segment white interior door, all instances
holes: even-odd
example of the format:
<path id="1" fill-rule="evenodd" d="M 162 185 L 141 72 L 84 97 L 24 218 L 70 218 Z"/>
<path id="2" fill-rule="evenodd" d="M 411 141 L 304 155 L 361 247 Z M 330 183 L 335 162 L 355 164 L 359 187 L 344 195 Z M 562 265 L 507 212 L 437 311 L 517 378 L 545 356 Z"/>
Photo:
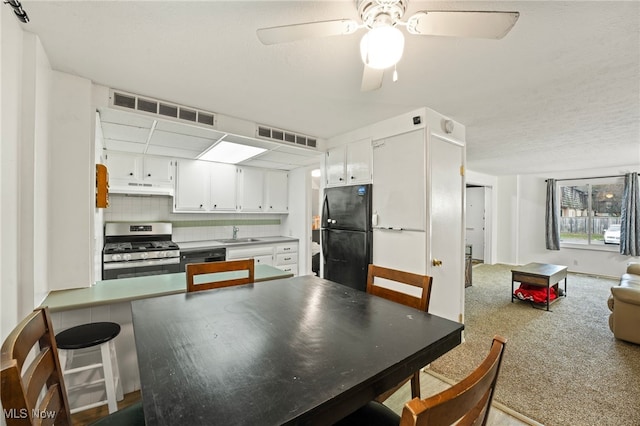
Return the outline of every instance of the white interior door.
<path id="1" fill-rule="evenodd" d="M 428 260 L 429 275 L 433 276 L 433 284 L 429 312 L 456 321 L 462 321 L 464 309 L 464 293 L 463 204 L 464 182 L 460 167 L 464 164 L 464 148 L 460 145 L 440 138 L 430 134 L 428 170 L 431 190 L 429 195 L 430 209 L 430 227 L 429 252 L 432 258 Z"/>
<path id="2" fill-rule="evenodd" d="M 465 216 L 466 226 L 466 243 L 472 246 L 472 258 L 478 260 L 484 261 L 485 233 L 485 188 L 481 186 L 477 187 L 466 187 L 466 212 Z"/>

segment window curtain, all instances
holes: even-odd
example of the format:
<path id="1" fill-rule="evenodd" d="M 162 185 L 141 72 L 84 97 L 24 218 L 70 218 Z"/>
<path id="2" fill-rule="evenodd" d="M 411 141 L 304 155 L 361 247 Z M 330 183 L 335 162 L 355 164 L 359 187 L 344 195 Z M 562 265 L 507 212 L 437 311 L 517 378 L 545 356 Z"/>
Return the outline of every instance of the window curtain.
<path id="1" fill-rule="evenodd" d="M 547 179 L 546 210 L 545 220 L 546 248 L 549 250 L 560 250 L 559 223 L 559 211 L 556 180 L 554 179 Z"/>
<path id="2" fill-rule="evenodd" d="M 638 183 L 638 173 L 634 172 L 625 174 L 625 182 L 622 202 L 621 217 L 620 253 L 624 255 L 635 256 L 640 256 L 640 201 Z"/>

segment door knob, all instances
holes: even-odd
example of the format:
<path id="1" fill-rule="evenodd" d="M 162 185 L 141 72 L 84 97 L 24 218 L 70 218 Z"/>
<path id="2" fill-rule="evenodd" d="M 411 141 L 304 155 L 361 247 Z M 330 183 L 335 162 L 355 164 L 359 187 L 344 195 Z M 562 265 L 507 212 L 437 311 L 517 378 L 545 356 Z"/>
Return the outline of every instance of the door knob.
<path id="1" fill-rule="evenodd" d="M 442 261 L 434 258 L 432 261 L 432 265 L 436 267 L 440 266 L 442 265 Z"/>

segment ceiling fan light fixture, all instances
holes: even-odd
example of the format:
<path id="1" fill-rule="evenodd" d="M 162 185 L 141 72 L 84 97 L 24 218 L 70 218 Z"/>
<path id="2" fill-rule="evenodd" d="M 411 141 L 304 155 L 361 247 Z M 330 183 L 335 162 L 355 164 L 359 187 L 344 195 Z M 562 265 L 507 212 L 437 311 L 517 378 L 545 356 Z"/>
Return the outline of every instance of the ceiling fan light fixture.
<path id="1" fill-rule="evenodd" d="M 373 28 L 364 35 L 361 41 L 360 46 L 361 57 L 364 64 L 369 67 L 376 69 L 385 69 L 395 65 L 402 57 L 404 46 L 404 37 L 401 31 L 396 27 L 389 25 L 381 25 Z"/>

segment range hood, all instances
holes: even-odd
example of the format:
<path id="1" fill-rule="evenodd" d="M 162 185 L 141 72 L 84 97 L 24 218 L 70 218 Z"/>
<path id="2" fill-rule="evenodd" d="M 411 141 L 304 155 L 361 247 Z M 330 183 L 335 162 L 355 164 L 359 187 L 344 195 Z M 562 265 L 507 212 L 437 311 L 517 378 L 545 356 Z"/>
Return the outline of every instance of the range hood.
<path id="1" fill-rule="evenodd" d="M 172 186 L 168 186 L 156 184 L 143 184 L 130 183 L 126 184 L 117 184 L 109 187 L 109 193 L 114 194 L 139 195 L 142 196 L 150 196 L 154 195 L 159 196 L 174 196 L 174 189 Z"/>

